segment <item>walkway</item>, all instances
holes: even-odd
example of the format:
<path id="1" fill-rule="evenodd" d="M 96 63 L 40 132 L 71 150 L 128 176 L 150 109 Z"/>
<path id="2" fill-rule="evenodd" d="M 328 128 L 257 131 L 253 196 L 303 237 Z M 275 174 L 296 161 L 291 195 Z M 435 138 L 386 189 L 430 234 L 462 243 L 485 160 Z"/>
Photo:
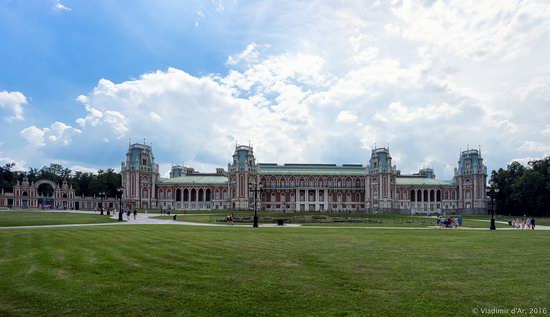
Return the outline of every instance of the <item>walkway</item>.
<path id="1" fill-rule="evenodd" d="M 0 227 L 0 230 L 25 229 L 44 228 L 79 227 L 126 225 L 148 225 L 152 224 L 159 225 L 179 225 L 209 227 L 246 227 L 250 228 L 251 224 L 237 224 L 231 225 L 223 224 L 205 223 L 181 221 L 176 221 L 169 219 L 163 219 L 153 218 L 161 215 L 159 214 L 152 214 L 138 213 L 136 219 L 131 214 L 129 221 L 124 213 L 123 222 L 104 223 L 92 224 L 71 224 L 49 225 L 22 226 L 4 227 Z M 385 229 L 408 230 L 433 230 L 438 228 L 436 226 L 416 227 L 379 227 L 357 226 L 304 226 L 300 224 L 285 224 L 283 227 L 276 224 L 260 224 L 260 227 L 283 228 L 325 229 Z M 97 212 L 91 211 L 57 210 L 40 211 L 43 212 L 65 212 L 70 213 L 97 214 Z M 443 230 L 466 230 L 485 231 L 489 228 L 472 228 L 462 227 L 455 229 L 440 229 Z M 537 225 L 535 230 L 550 230 L 550 226 L 545 226 Z M 523 229 L 515 229 L 511 228 L 497 228 L 497 230 L 516 230 L 520 231 Z M 110 218 L 118 220 L 118 213 L 114 213 Z M 476 221 L 489 222 L 489 220 L 474 220 Z M 506 224 L 508 222 L 498 221 L 497 223 Z M 186 216 L 178 216 L 181 218 Z"/>

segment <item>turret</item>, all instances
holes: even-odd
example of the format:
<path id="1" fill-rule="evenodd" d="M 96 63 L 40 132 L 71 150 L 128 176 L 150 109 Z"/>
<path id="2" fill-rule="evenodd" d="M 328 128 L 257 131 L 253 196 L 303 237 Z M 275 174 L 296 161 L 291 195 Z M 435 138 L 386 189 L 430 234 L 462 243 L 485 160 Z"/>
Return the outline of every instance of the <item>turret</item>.
<path id="1" fill-rule="evenodd" d="M 126 156 L 126 161 L 121 164 L 122 186 L 124 189 L 124 199 L 128 207 L 133 208 L 152 208 L 156 207 L 156 186 L 159 176 L 159 166 L 155 163 L 151 145 L 135 143 L 129 146 Z"/>
<path id="2" fill-rule="evenodd" d="M 236 145 L 232 162 L 228 164 L 229 178 L 229 189 L 231 200 L 231 205 L 233 209 L 249 209 L 249 183 L 257 181 L 257 169 L 252 146 L 240 145 Z"/>
<path id="3" fill-rule="evenodd" d="M 480 150 L 473 149 L 469 149 L 461 152 L 458 162 L 458 166 L 455 169 L 455 180 L 458 186 L 458 207 L 467 213 L 485 213 L 487 208 L 486 193 L 486 185 L 487 169 L 483 162 Z"/>
<path id="4" fill-rule="evenodd" d="M 372 149 L 371 156 L 366 168 L 366 174 L 367 174 L 365 187 L 366 201 L 368 210 L 375 211 L 381 210 L 390 211 L 394 208 L 393 203 L 396 181 L 395 183 L 395 178 L 399 173 L 396 166 L 392 166 L 392 159 L 388 148 L 377 148 Z"/>

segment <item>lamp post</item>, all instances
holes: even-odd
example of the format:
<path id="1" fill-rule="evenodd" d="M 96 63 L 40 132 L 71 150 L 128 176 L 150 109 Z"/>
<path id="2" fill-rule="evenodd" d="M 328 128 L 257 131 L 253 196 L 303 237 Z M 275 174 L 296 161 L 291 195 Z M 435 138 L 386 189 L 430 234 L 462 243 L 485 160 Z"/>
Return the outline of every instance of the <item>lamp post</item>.
<path id="1" fill-rule="evenodd" d="M 103 197 L 105 194 L 105 192 L 101 192 L 98 194 L 100 197 L 100 215 L 104 215 L 103 210 Z"/>
<path id="2" fill-rule="evenodd" d="M 262 192 L 262 184 L 258 184 L 257 182 L 252 182 L 248 184 L 249 186 L 249 192 L 252 192 L 254 196 L 254 212 L 253 223 L 253 227 L 258 227 L 257 205 L 257 194 Z"/>
<path id="3" fill-rule="evenodd" d="M 494 198 L 495 194 L 499 192 L 499 188 L 494 188 L 494 186 L 492 186 L 490 190 L 491 200 L 491 213 L 492 217 L 491 219 L 490 230 L 496 230 L 496 226 L 494 216 L 494 209 L 495 211 L 494 202 Z"/>
<path id="4" fill-rule="evenodd" d="M 117 190 L 119 193 L 119 208 L 118 221 L 123 221 L 122 203 L 123 187 L 118 187 Z"/>

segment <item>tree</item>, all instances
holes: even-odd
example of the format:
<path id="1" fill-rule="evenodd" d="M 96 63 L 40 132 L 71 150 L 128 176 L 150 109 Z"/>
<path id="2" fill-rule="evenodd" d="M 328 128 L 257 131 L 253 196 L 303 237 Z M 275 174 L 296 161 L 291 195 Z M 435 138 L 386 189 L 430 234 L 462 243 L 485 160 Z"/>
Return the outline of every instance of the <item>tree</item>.
<path id="1" fill-rule="evenodd" d="M 548 216 L 550 211 L 550 157 L 542 159 L 530 161 L 527 167 L 522 165 L 518 162 L 513 162 L 505 169 L 501 168 L 491 172 L 490 185 L 500 190 L 495 196 L 496 207 L 497 213 L 521 216 L 525 215 L 530 216 Z"/>
<path id="2" fill-rule="evenodd" d="M 3 166 L 0 166 L 0 189 L 2 189 L 5 191 L 11 191 L 13 187 L 16 183 L 17 181 L 17 177 L 16 173 L 11 170 L 15 167 L 15 163 L 8 163 Z"/>

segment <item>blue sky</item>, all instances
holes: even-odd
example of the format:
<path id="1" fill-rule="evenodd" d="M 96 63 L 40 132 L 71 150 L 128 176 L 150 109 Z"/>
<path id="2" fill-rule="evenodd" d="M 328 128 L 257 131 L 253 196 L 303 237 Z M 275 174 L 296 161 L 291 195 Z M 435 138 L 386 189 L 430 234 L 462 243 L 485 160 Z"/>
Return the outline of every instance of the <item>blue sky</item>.
<path id="1" fill-rule="evenodd" d="M 130 139 L 151 141 L 163 175 L 172 163 L 185 163 L 205 172 L 227 164 L 235 143 L 253 143 L 259 162 L 367 163 L 373 145 L 389 145 L 396 165 L 406 174 L 425 166 L 433 167 L 438 177 L 451 179 L 460 149 L 481 147 L 489 169 L 504 166 L 513 160 L 526 161 L 550 154 L 550 63 L 550 5 L 545 1 L 349 1 L 340 4 L 330 1 L 98 1 L 42 0 L 26 1 L 0 0 L 0 163 L 15 162 L 20 170 L 58 162 L 73 169 L 90 170 L 120 166 Z"/>

